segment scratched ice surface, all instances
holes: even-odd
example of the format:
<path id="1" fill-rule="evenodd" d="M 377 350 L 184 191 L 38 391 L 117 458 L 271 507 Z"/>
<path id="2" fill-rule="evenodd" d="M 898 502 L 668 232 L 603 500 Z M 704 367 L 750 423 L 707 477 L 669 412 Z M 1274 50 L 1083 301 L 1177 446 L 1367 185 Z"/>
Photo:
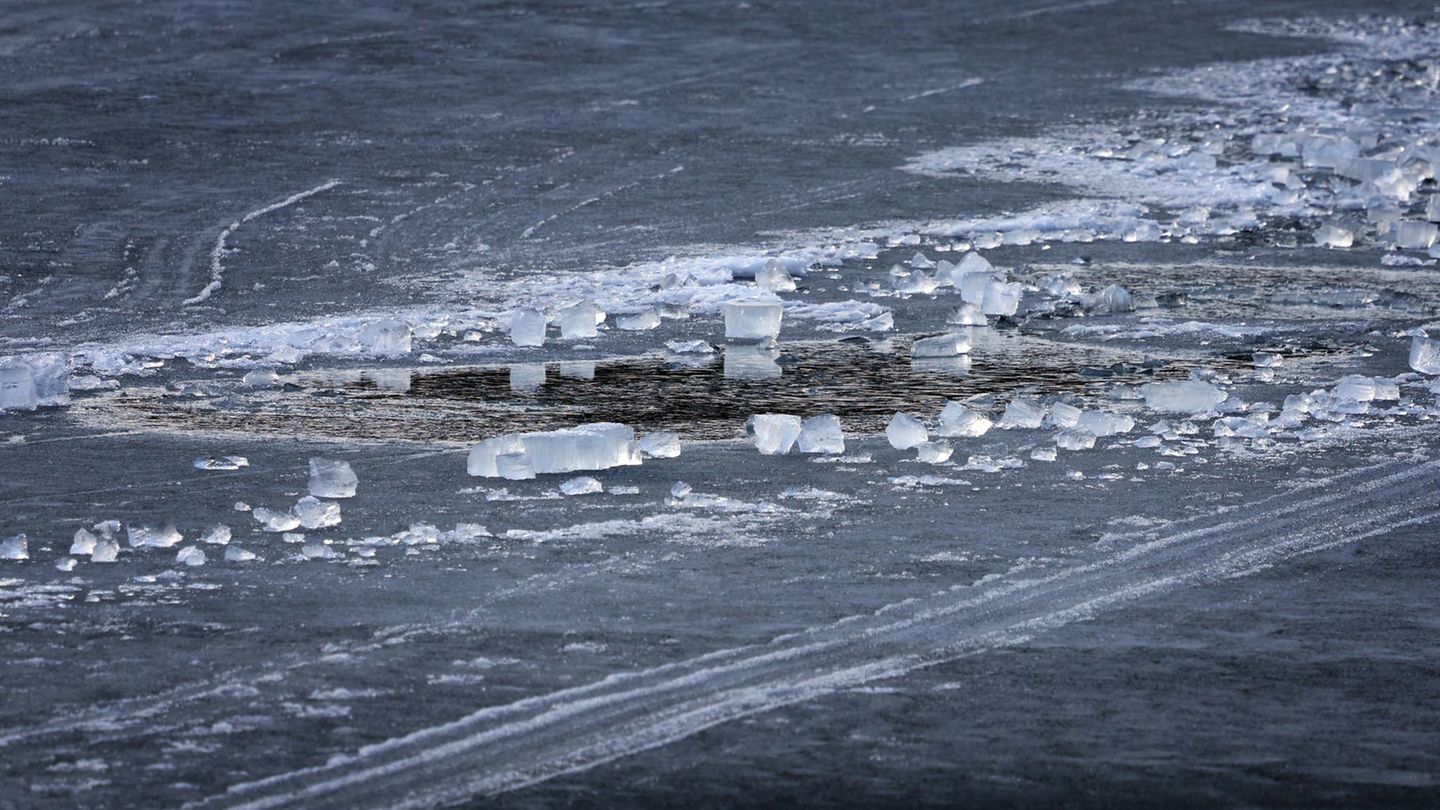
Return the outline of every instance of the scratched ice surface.
<path id="1" fill-rule="evenodd" d="M 0 310 L 0 808 L 880 805 L 1424 806 L 1440 789 L 1440 637 L 1435 633 L 1440 415 L 1440 16 L 1428 1 L 1158 4 L 1135 0 L 873 3 L 72 3 L 7 5 L 0 28 Z"/>

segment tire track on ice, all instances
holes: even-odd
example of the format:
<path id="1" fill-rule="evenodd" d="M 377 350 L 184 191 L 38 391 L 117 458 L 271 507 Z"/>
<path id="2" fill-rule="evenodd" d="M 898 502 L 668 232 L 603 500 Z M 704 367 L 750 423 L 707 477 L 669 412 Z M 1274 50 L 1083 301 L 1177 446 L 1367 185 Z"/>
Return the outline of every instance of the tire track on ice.
<path id="1" fill-rule="evenodd" d="M 1245 575 L 1291 557 L 1440 519 L 1434 492 L 1440 477 L 1440 462 L 1391 462 L 1334 477 L 1320 494 L 1294 500 L 1294 492 L 1248 505 L 1189 528 L 1169 527 L 1166 533 L 1100 559 L 1037 578 L 1002 580 L 974 588 L 959 587 L 774 640 L 768 645 L 729 649 L 644 671 L 611 676 L 596 683 L 480 710 L 453 722 L 363 748 L 355 756 L 241 785 L 192 806 L 248 808 L 307 807 L 429 807 L 514 790 L 682 739 L 719 724 L 992 649 L 1023 643 L 1040 633 L 1088 618 L 1103 610 L 1186 585 Z M 1279 498 L 1278 506 L 1258 508 Z"/>

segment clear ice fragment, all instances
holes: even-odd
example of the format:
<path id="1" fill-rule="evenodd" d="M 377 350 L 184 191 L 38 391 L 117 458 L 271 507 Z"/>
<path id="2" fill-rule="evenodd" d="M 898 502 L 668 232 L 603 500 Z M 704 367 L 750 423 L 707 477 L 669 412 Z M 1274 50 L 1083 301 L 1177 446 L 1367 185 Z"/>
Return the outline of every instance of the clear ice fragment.
<path id="1" fill-rule="evenodd" d="M 746 426 L 748 431 L 752 434 L 755 446 L 764 455 L 787 454 L 801 435 L 802 421 L 799 416 L 780 414 L 757 414 L 750 417 Z"/>
<path id="2" fill-rule="evenodd" d="M 801 453 L 814 454 L 843 454 L 845 447 L 842 426 L 837 416 L 830 414 L 823 414 L 803 420 L 796 447 Z"/>
<path id="3" fill-rule="evenodd" d="M 888 424 L 885 431 L 887 438 L 892 447 L 901 450 L 913 448 L 929 440 L 928 432 L 923 423 L 908 414 L 901 412 L 896 412 Z"/>
<path id="4" fill-rule="evenodd" d="M 762 302 L 749 301 L 726 303 L 724 310 L 726 339 L 751 341 L 772 340 L 778 336 L 783 315 L 783 306 L 776 302 Z"/>
<path id="5" fill-rule="evenodd" d="M 310 494 L 318 498 L 336 499 L 354 497 L 359 480 L 347 461 L 312 457 L 309 461 L 309 480 L 308 489 Z"/>

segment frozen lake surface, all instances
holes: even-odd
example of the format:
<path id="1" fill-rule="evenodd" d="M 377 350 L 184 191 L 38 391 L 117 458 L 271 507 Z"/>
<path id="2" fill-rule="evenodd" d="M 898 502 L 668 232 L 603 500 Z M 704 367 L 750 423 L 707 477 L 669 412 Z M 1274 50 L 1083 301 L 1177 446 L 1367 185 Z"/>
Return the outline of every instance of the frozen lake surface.
<path id="1" fill-rule="evenodd" d="M 11 3 L 0 26 L 0 193 L 0 641 L 0 808 L 881 805 L 1078 806 L 1427 806 L 1440 790 L 1440 622 L 1436 622 L 1440 385 L 1440 25 L 1433 2 L 1181 3 L 982 1 L 902 4 L 630 3 Z"/>

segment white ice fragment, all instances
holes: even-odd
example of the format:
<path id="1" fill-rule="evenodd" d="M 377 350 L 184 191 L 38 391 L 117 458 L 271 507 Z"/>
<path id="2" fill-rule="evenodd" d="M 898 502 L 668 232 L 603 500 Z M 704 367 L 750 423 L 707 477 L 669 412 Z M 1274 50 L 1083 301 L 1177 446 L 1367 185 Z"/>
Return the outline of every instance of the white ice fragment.
<path id="1" fill-rule="evenodd" d="M 912 344 L 911 356 L 916 358 L 935 357 L 951 357 L 969 352 L 971 348 L 971 342 L 967 336 L 956 334 L 946 334 L 919 339 Z"/>
<path id="2" fill-rule="evenodd" d="M 300 527 L 300 520 L 294 515 L 288 512 L 279 512 L 263 507 L 253 509 L 252 515 L 265 531 L 278 533 L 291 531 Z"/>
<path id="3" fill-rule="evenodd" d="M 682 499 L 688 496 L 692 491 L 692 487 L 687 483 L 683 481 L 677 481 L 672 487 L 670 491 L 672 497 L 678 499 Z"/>
<path id="4" fill-rule="evenodd" d="M 1338 225 L 1328 224 L 1318 228 L 1314 235 L 1315 243 L 1321 246 L 1333 248 L 1351 248 L 1354 243 L 1354 234 L 1349 230 Z"/>
<path id="5" fill-rule="evenodd" d="M 672 458 L 677 457 L 681 454 L 682 446 L 678 433 L 665 431 L 652 433 L 645 436 L 638 441 L 639 450 L 646 456 L 653 458 Z"/>
<path id="6" fill-rule="evenodd" d="M 1134 428 L 1134 420 L 1129 416 L 1100 411 L 1087 411 L 1081 415 L 1074 428 L 1085 431 L 1097 437 L 1106 437 L 1119 434 L 1127 433 Z"/>
<path id="7" fill-rule="evenodd" d="M 534 309 L 520 309 L 511 314 L 509 325 L 509 333 L 512 341 L 516 346 L 535 347 L 543 346 L 545 342 L 547 319 L 544 314 Z"/>
<path id="8" fill-rule="evenodd" d="M 196 469 L 207 470 L 235 470 L 250 466 L 248 459 L 242 456 L 224 456 L 226 457 L 196 459 L 193 464 Z"/>
<path id="9" fill-rule="evenodd" d="M 843 454 L 845 447 L 842 426 L 837 416 L 830 414 L 824 414 L 806 419 L 802 422 L 797 448 L 801 453 L 814 454 Z"/>
<path id="10" fill-rule="evenodd" d="M 0 560 L 12 560 L 21 561 L 29 559 L 28 538 L 24 533 L 20 533 L 0 542 Z"/>
<path id="11" fill-rule="evenodd" d="M 947 322 L 954 325 L 969 326 L 985 326 L 988 322 L 980 307 L 972 303 L 963 303 L 952 311 L 947 318 Z"/>
<path id="12" fill-rule="evenodd" d="M 953 448 L 946 442 L 926 441 L 914 446 L 917 452 L 917 458 L 920 462 L 932 464 L 941 464 L 949 460 L 953 453 Z"/>
<path id="13" fill-rule="evenodd" d="M 247 512 L 251 510 L 251 506 L 249 504 L 242 501 L 238 501 L 233 504 L 233 510 L 240 512 Z"/>
<path id="14" fill-rule="evenodd" d="M 127 528 L 127 536 L 130 547 L 143 547 L 164 548 L 173 547 L 183 541 L 183 537 L 173 524 L 166 524 L 159 529 L 131 524 Z"/>
<path id="15" fill-rule="evenodd" d="M 796 283 L 784 266 L 771 258 L 755 275 L 755 280 L 758 287 L 776 292 L 789 292 L 796 290 Z"/>
<path id="16" fill-rule="evenodd" d="M 752 434 L 755 446 L 764 455 L 787 454 L 799 437 L 802 429 L 802 419 L 798 416 L 779 414 L 757 414 L 750 417 L 746 424 L 747 431 Z"/>
<path id="17" fill-rule="evenodd" d="M 257 369 L 246 373 L 241 380 L 243 385 L 250 388 L 259 388 L 270 387 L 278 385 L 280 381 L 280 377 L 274 370 L 264 369 Z"/>
<path id="18" fill-rule="evenodd" d="M 678 354 L 713 354 L 715 350 L 713 345 L 707 341 L 698 339 L 694 340 L 677 340 L 667 341 L 665 345 L 669 351 Z"/>
<path id="19" fill-rule="evenodd" d="M 536 472 L 527 454 L 523 452 L 499 453 L 495 458 L 495 466 L 498 476 L 510 480 L 527 480 L 535 478 Z"/>
<path id="20" fill-rule="evenodd" d="M 66 572 L 73 571 L 77 564 L 77 561 L 72 557 L 64 557 L 56 561 L 56 568 L 61 571 Z"/>
<path id="21" fill-rule="evenodd" d="M 119 543 L 113 539 L 107 538 L 102 538 L 97 541 L 94 549 L 91 554 L 91 561 L 94 563 L 112 563 L 117 560 L 120 548 Z"/>
<path id="22" fill-rule="evenodd" d="M 1012 316 L 1016 314 L 1024 286 L 1018 282 L 1003 282 L 991 280 L 986 287 L 981 303 L 982 312 L 988 316 Z"/>
<path id="23" fill-rule="evenodd" d="M 1375 380 L 1361 375 L 1348 375 L 1340 379 L 1332 391 L 1334 397 L 1340 401 L 1369 402 L 1375 400 L 1376 390 Z"/>
<path id="24" fill-rule="evenodd" d="M 1062 402 L 1056 402 L 1051 405 L 1047 419 L 1050 426 L 1063 429 L 1075 427 L 1079 422 L 1084 412 L 1081 408 Z"/>
<path id="25" fill-rule="evenodd" d="M 1030 453 L 1030 458 L 1035 461 L 1052 462 L 1056 461 L 1057 457 L 1056 447 L 1037 447 Z"/>
<path id="26" fill-rule="evenodd" d="M 497 461 L 500 455 L 518 456 L 507 461 L 507 468 L 513 473 L 520 473 L 527 466 L 531 475 L 608 469 L 613 467 L 640 464 L 642 459 L 631 427 L 615 423 L 592 423 L 554 431 L 504 435 L 485 440 L 472 448 L 467 459 L 467 471 L 472 476 L 501 477 Z"/>
<path id="27" fill-rule="evenodd" d="M 1011 401 L 1007 406 L 996 426 L 1002 429 L 1033 429 L 1041 427 L 1046 414 L 1046 409 L 1041 403 L 1030 399 L 1018 398 Z"/>
<path id="28" fill-rule="evenodd" d="M 1440 374 L 1440 340 L 1415 334 L 1412 338 L 1408 359 L 1409 365 L 1415 371 L 1429 375 L 1435 375 Z"/>
<path id="29" fill-rule="evenodd" d="M 224 560 L 231 562 L 243 562 L 252 561 L 257 558 L 254 553 L 234 545 L 229 545 L 224 552 Z"/>
<path id="30" fill-rule="evenodd" d="M 535 363 L 533 364 L 512 364 L 509 368 L 509 385 L 511 390 L 517 392 L 532 392 L 543 386 L 546 382 L 547 368 L 545 363 Z"/>
<path id="31" fill-rule="evenodd" d="M 901 412 L 896 412 L 888 424 L 885 431 L 887 438 L 892 447 L 901 450 L 913 448 L 929 440 L 928 432 L 923 423 L 908 414 Z"/>
<path id="32" fill-rule="evenodd" d="M 358 341 L 363 352 L 372 355 L 399 355 L 410 354 L 412 347 L 412 328 L 407 322 L 391 319 L 368 323 L 358 333 Z"/>
<path id="33" fill-rule="evenodd" d="M 341 512 L 340 505 L 332 501 L 322 501 L 313 496 L 305 496 L 300 499 L 292 510 L 299 521 L 301 526 L 307 529 L 316 529 L 339 525 L 341 521 Z"/>
<path id="34" fill-rule="evenodd" d="M 1135 309 L 1133 297 L 1124 287 L 1112 284 L 1095 293 L 1081 296 L 1081 306 L 1089 312 L 1098 315 L 1130 312 Z"/>
<path id="35" fill-rule="evenodd" d="M 83 555 L 87 556 L 94 553 L 98 539 L 94 534 L 83 528 L 76 530 L 68 553 L 72 555 Z"/>
<path id="36" fill-rule="evenodd" d="M 1252 355 L 1252 362 L 1256 368 L 1272 368 L 1279 365 L 1282 362 L 1283 358 L 1280 354 L 1271 352 L 1257 352 Z"/>
<path id="37" fill-rule="evenodd" d="M 913 268 L 920 269 L 929 269 L 935 267 L 936 263 L 924 255 L 924 252 L 916 251 L 907 263 Z"/>
<path id="38" fill-rule="evenodd" d="M 1055 437 L 1056 446 L 1062 449 L 1074 451 L 1092 449 L 1096 441 L 1096 436 L 1088 431 L 1080 429 L 1067 429 L 1057 433 Z"/>
<path id="39" fill-rule="evenodd" d="M 305 559 L 334 559 L 339 558 L 343 555 L 335 551 L 328 545 L 322 541 L 311 541 L 302 545 L 301 554 Z"/>
<path id="40" fill-rule="evenodd" d="M 199 539 L 199 542 L 214 545 L 226 545 L 231 541 L 232 535 L 231 529 L 226 524 L 216 524 L 206 529 Z"/>
<path id="41" fill-rule="evenodd" d="M 642 331 L 651 330 L 659 327 L 661 320 L 659 312 L 653 308 L 634 313 L 617 317 L 616 326 L 619 330 L 632 331 Z"/>
<path id="42" fill-rule="evenodd" d="M 588 476 L 581 476 L 564 481 L 559 488 L 562 493 L 567 496 L 577 496 L 603 492 L 603 485 L 599 480 Z"/>
<path id="43" fill-rule="evenodd" d="M 747 301 L 726 303 L 724 310 L 726 339 L 754 341 L 774 339 L 779 335 L 783 313 L 783 308 L 780 303 L 770 302 Z"/>
<path id="44" fill-rule="evenodd" d="M 1164 412 L 1198 414 L 1212 411 L 1226 399 L 1226 394 L 1215 385 L 1197 380 L 1187 380 L 1172 382 L 1150 383 L 1142 385 L 1140 389 L 1148 407 L 1154 410 Z"/>
<path id="45" fill-rule="evenodd" d="M 33 372 L 29 366 L 15 358 L 2 358 L 0 362 L 0 411 L 13 410 L 35 410 L 38 404 L 38 399 Z"/>
<path id="46" fill-rule="evenodd" d="M 605 314 L 594 302 L 583 302 L 560 310 L 557 315 L 562 339 L 585 339 L 597 337 L 597 326 L 605 319 Z"/>
<path id="47" fill-rule="evenodd" d="M 340 499 L 354 497 L 359 480 L 347 461 L 312 457 L 309 461 L 309 478 L 308 489 L 310 494 L 318 498 Z"/>
<path id="48" fill-rule="evenodd" d="M 984 435 L 992 427 L 992 420 L 956 402 L 948 402 L 939 415 L 939 427 L 935 433 L 940 436 L 955 437 L 978 437 Z"/>
<path id="49" fill-rule="evenodd" d="M 1391 235 L 1396 245 L 1401 248 L 1406 249 L 1425 250 L 1435 243 L 1437 236 L 1437 225 L 1431 222 L 1413 221 L 1401 221 L 1396 224 Z"/>
<path id="50" fill-rule="evenodd" d="M 177 562 L 184 565 L 192 567 L 204 565 L 207 559 L 204 551 L 196 546 L 187 546 L 179 551 L 176 558 Z"/>

